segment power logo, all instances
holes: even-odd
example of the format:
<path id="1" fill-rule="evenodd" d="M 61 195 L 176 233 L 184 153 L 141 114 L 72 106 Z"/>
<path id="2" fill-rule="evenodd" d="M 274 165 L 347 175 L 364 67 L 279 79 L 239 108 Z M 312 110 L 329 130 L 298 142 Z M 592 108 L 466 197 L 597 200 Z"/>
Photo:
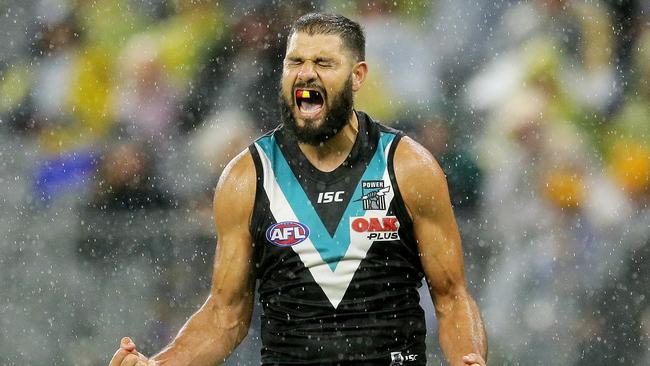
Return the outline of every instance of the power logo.
<path id="1" fill-rule="evenodd" d="M 266 237 L 268 241 L 275 245 L 282 247 L 286 247 L 295 245 L 301 243 L 309 237 L 309 228 L 302 223 L 290 221 L 285 221 L 283 222 L 277 223 L 269 227 L 266 232 Z"/>
<path id="2" fill-rule="evenodd" d="M 350 221 L 352 232 L 357 234 L 355 235 L 363 235 L 367 240 L 380 241 L 399 240 L 399 235 L 398 231 L 399 227 L 399 222 L 397 217 L 391 216 L 385 217 L 351 217 Z"/>
<path id="3" fill-rule="evenodd" d="M 390 186 L 386 186 L 383 180 L 370 180 L 368 181 L 362 181 L 362 197 L 354 201 L 357 202 L 362 201 L 364 211 L 365 210 L 386 210 L 386 196 L 390 191 Z"/>
<path id="4" fill-rule="evenodd" d="M 391 361 L 390 366 L 398 366 L 403 365 L 404 361 L 404 358 L 401 352 L 391 352 L 391 356 L 390 354 Z"/>

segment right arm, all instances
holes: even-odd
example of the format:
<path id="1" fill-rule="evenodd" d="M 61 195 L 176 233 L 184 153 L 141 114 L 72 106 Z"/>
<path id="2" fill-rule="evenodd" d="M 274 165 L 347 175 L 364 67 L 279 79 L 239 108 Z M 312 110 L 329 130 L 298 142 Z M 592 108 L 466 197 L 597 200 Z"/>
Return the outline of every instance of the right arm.
<path id="1" fill-rule="evenodd" d="M 245 151 L 228 164 L 218 183 L 214 198 L 214 214 L 218 240 L 214 264 L 211 291 L 206 301 L 196 313 L 192 315 L 172 342 L 155 356 L 148 360 L 135 352 L 135 345 L 127 341 L 116 353 L 109 366 L 152 365 L 213 365 L 223 362 L 244 338 L 247 334 L 250 323 L 254 299 L 253 254 L 252 239 L 249 228 L 255 196 L 256 177 L 254 164 L 249 152 Z"/>

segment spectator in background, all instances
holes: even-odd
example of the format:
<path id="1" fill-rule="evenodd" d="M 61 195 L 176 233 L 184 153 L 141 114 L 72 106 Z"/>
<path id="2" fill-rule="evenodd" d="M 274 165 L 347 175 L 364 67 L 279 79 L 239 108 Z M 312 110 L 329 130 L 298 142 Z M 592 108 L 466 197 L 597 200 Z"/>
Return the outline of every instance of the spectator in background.
<path id="1" fill-rule="evenodd" d="M 614 67 L 616 74 L 616 82 L 615 87 L 616 99 L 615 103 L 611 103 L 609 112 L 616 112 L 624 102 L 624 97 L 628 95 L 635 78 L 632 72 L 635 55 L 635 51 L 634 47 L 637 42 L 637 39 L 643 28 L 643 23 L 650 19 L 650 2 L 641 0 L 607 0 L 603 2 L 609 8 L 607 12 L 611 14 L 614 46 L 612 51 Z"/>
<path id="2" fill-rule="evenodd" d="M 502 99 L 507 97 L 529 78 L 531 64 L 536 62 L 539 66 L 554 67 L 554 91 L 563 93 L 563 98 L 575 101 L 581 108 L 599 113 L 606 113 L 612 104 L 616 104 L 617 94 L 611 89 L 615 86 L 616 74 L 613 59 L 612 50 L 615 45 L 611 32 L 612 20 L 607 8 L 599 3 L 590 3 L 568 0 L 540 0 L 536 1 L 518 3 L 506 8 L 501 21 L 494 31 L 495 36 L 490 47 L 494 56 L 469 83 L 468 98 L 470 106 L 479 109 L 495 107 Z M 541 47 L 545 47 L 545 52 L 541 52 Z M 528 58 L 533 53 L 537 54 Z"/>
<path id="3" fill-rule="evenodd" d="M 359 21 L 367 31 L 368 37 L 367 55 L 374 65 L 367 81 L 368 88 L 359 92 L 355 97 L 358 107 L 375 116 L 378 120 L 390 123 L 398 121 L 414 110 L 428 109 L 435 102 L 437 89 L 434 81 L 434 68 L 432 61 L 435 50 L 430 44 L 432 36 L 426 24 L 426 16 L 431 5 L 421 1 L 399 2 L 384 0 L 370 2 L 359 0 L 353 4 L 360 15 Z"/>
<path id="4" fill-rule="evenodd" d="M 587 331 L 580 346 L 580 352 L 585 355 L 576 365 L 594 364 L 591 360 L 600 360 L 595 364 L 609 365 L 614 363 L 637 364 L 646 364 L 649 356 L 647 322 L 650 311 L 646 300 L 650 295 L 650 288 L 647 284 L 650 235 L 650 211 L 647 206 L 650 201 L 650 149 L 647 132 L 647 123 L 641 123 L 633 117 L 636 114 L 626 110 L 627 119 L 615 120 L 612 131 L 604 139 L 606 162 L 604 171 L 615 185 L 616 190 L 608 192 L 622 194 L 626 203 L 623 210 L 614 210 L 617 220 L 616 225 L 609 225 L 608 236 L 598 244 L 604 249 L 599 257 L 598 266 L 589 272 L 602 279 L 602 286 L 596 289 L 583 305 L 583 316 L 588 324 Z M 633 98 L 628 100 L 626 108 L 639 101 Z M 610 211 L 615 207 L 609 206 L 602 209 Z"/>
<path id="5" fill-rule="evenodd" d="M 568 121 L 558 119 L 552 110 L 551 97 L 542 88 L 532 88 L 513 96 L 492 119 L 493 133 L 501 137 L 484 146 L 481 156 L 492 163 L 486 166 L 486 184 L 484 188 L 486 201 L 484 214 L 493 236 L 500 245 L 485 296 L 487 300 L 486 313 L 493 336 L 492 346 L 498 356 L 493 363 L 522 362 L 531 348 L 542 350 L 536 359 L 543 364 L 571 364 L 577 358 L 575 351 L 581 325 L 577 312 L 581 294 L 597 280 L 583 275 L 593 270 L 596 254 L 594 246 L 597 233 L 583 210 L 589 194 L 587 177 L 593 173 L 590 161 L 579 133 Z M 490 156 L 499 149 L 501 153 L 496 161 Z M 519 341 L 513 342 L 511 334 L 518 334 Z"/>
<path id="6" fill-rule="evenodd" d="M 634 199 L 636 212 L 623 227 L 618 238 L 620 248 L 609 260 L 616 264 L 603 287 L 599 289 L 584 307 L 584 314 L 591 317 L 591 325 L 589 335 L 583 339 L 580 352 L 585 356 L 576 365 L 605 365 L 618 364 L 645 365 L 650 357 L 648 320 L 650 315 L 650 308 L 647 300 L 650 296 L 650 287 L 647 279 L 650 278 L 650 212 L 647 205 L 650 200 L 650 149 L 644 148 L 643 153 L 639 155 L 639 146 L 633 146 L 627 160 L 612 161 L 613 165 L 623 165 L 615 168 L 620 173 L 625 170 L 628 174 L 622 186 Z M 614 158 L 622 158 L 618 154 Z"/>
<path id="7" fill-rule="evenodd" d="M 206 223 L 212 224 L 212 204 L 213 188 L 227 163 L 252 142 L 255 136 L 257 136 L 256 125 L 252 118 L 253 116 L 239 109 L 230 109 L 221 111 L 205 121 L 190 138 L 190 159 L 196 163 L 195 174 L 190 190 L 192 194 L 187 195 L 188 205 L 194 208 Z"/>
<path id="8" fill-rule="evenodd" d="M 113 146 L 104 157 L 100 166 L 96 184 L 95 196 L 93 200 L 93 207 L 102 210 L 135 210 L 153 208 L 168 208 L 173 206 L 172 198 L 158 188 L 154 174 L 155 170 L 150 152 L 142 144 L 134 143 L 123 143 Z"/>
<path id="9" fill-rule="evenodd" d="M 133 37 L 122 52 L 120 60 L 122 78 L 118 82 L 120 83 L 115 100 L 116 117 L 121 128 L 135 140 L 145 142 L 157 148 L 161 148 L 177 135 L 176 123 L 180 105 L 180 93 L 170 81 L 161 61 L 159 51 L 150 37 L 145 35 Z"/>
<path id="10" fill-rule="evenodd" d="M 206 119 L 212 119 L 221 112 L 238 110 L 250 116 L 256 130 L 263 133 L 278 125 L 277 97 L 279 92 L 277 75 L 282 65 L 287 27 L 297 16 L 315 8 L 314 2 L 304 1 L 278 4 L 263 2 L 252 8 L 248 5 L 242 4 L 234 12 L 243 14 L 232 24 L 228 24 L 228 35 L 215 41 L 199 69 L 198 77 L 185 102 L 181 122 L 182 128 L 187 131 L 195 129 Z"/>
<path id="11" fill-rule="evenodd" d="M 629 74 L 633 75 L 629 83 L 630 89 L 621 108 L 613 119 L 612 128 L 615 132 L 614 136 L 619 136 L 625 138 L 631 138 L 644 144 L 650 142 L 650 111 L 647 106 L 650 105 L 650 28 L 645 28 L 635 43 L 635 47 L 638 51 L 633 60 L 633 68 Z M 603 142 L 610 146 L 612 145 L 611 139 L 607 139 Z"/>
<path id="12" fill-rule="evenodd" d="M 75 68 L 78 58 L 77 53 L 81 43 L 80 36 L 80 29 L 72 12 L 66 8 L 52 12 L 52 9 L 45 8 L 40 11 L 46 12 L 34 26 L 39 29 L 35 33 L 36 41 L 33 45 L 32 53 L 37 61 L 32 64 L 26 59 L 17 61 L 13 67 L 8 70 L 7 84 L 2 85 L 6 100 L 4 108 L 12 127 L 17 130 L 38 130 L 45 127 L 64 126 L 70 122 L 70 112 L 67 107 L 71 90 L 69 80 L 73 78 L 76 72 Z"/>
<path id="13" fill-rule="evenodd" d="M 154 91 L 150 91 L 149 111 L 159 115 L 163 114 L 153 108 L 157 104 L 165 110 L 173 115 L 158 120 L 157 124 L 166 125 L 165 119 L 173 120 L 173 129 L 168 132 L 175 137 L 175 132 L 191 130 L 202 121 L 209 109 L 204 105 L 192 106 L 196 98 L 202 99 L 210 90 L 200 87 L 207 82 L 212 82 L 210 71 L 215 68 L 204 60 L 224 52 L 224 44 L 227 34 L 227 20 L 224 15 L 225 7 L 214 2 L 205 0 L 194 1 L 180 0 L 170 3 L 161 9 L 165 16 L 147 27 L 138 29 L 134 37 L 130 38 L 122 55 L 122 65 L 127 72 L 122 74 L 125 78 L 121 87 L 134 87 L 139 83 L 144 87 L 144 80 L 131 79 L 132 72 L 139 68 L 148 77 L 163 82 L 158 86 L 164 97 L 153 97 Z M 127 116 L 127 120 L 133 116 L 128 107 L 123 112 L 121 117 Z M 120 91 L 123 97 L 136 91 L 126 89 Z M 138 119 L 148 118 L 143 108 Z M 131 56 L 136 56 L 137 62 L 131 63 Z"/>

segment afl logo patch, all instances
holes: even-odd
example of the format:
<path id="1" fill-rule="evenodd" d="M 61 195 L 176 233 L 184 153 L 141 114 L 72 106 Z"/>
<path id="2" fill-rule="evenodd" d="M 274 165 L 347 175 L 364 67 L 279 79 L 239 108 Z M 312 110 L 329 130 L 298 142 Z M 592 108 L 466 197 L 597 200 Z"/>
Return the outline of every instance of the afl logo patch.
<path id="1" fill-rule="evenodd" d="M 266 239 L 271 243 L 277 246 L 284 247 L 289 247 L 301 243 L 309 237 L 309 228 L 302 223 L 290 221 L 286 221 L 277 223 L 269 227 L 266 232 Z"/>

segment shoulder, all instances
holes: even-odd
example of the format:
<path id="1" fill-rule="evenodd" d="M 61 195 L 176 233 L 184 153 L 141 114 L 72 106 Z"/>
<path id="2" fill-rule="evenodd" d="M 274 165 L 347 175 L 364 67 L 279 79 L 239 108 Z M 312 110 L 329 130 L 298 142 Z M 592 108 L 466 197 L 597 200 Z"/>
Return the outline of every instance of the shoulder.
<path id="1" fill-rule="evenodd" d="M 445 175 L 441 167 L 431 153 L 421 145 L 409 137 L 405 136 L 400 139 L 395 151 L 393 162 L 394 173 L 405 203 L 411 215 L 418 213 L 423 213 L 429 210 L 434 209 L 436 205 L 449 201 L 449 195 Z"/>
<path id="2" fill-rule="evenodd" d="M 256 183 L 257 179 L 254 162 L 249 149 L 245 149 L 229 162 L 224 169 L 215 190 L 214 201 L 215 219 L 219 219 L 221 216 L 235 218 L 249 217 L 251 213 L 255 197 Z"/>
<path id="3" fill-rule="evenodd" d="M 217 186 L 217 191 L 225 189 L 231 189 L 240 190 L 246 188 L 252 183 L 254 184 L 256 180 L 255 168 L 253 160 L 249 149 L 247 148 L 241 152 L 236 156 L 227 164 L 222 173 Z"/>
<path id="4" fill-rule="evenodd" d="M 408 136 L 402 136 L 395 151 L 395 169 L 398 169 L 404 173 L 415 173 L 420 169 L 433 170 L 441 173 L 440 167 L 438 163 L 431 153 L 423 146 Z"/>

